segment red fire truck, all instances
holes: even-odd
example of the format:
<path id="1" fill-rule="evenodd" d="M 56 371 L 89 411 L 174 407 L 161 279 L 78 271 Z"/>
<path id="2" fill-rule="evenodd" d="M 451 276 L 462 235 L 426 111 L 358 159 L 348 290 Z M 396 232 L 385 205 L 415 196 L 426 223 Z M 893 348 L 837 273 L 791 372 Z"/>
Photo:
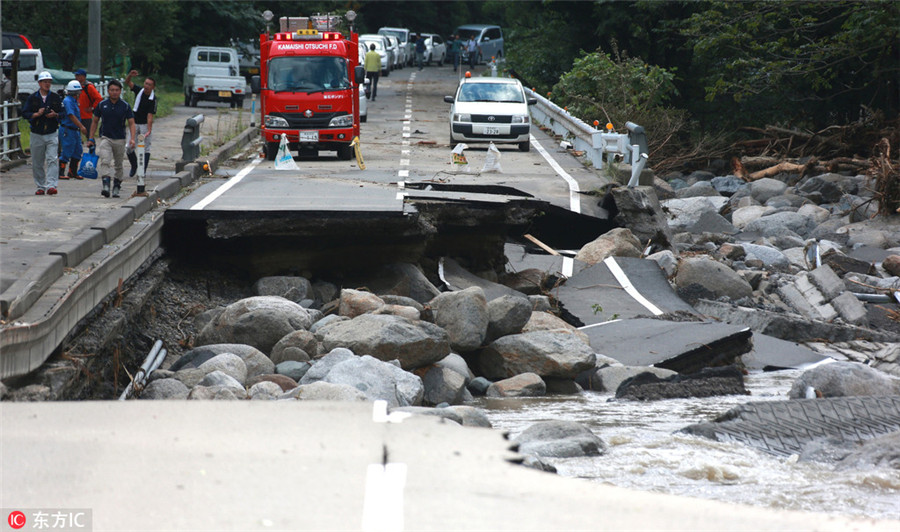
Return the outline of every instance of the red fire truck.
<path id="1" fill-rule="evenodd" d="M 253 79 L 252 84 L 260 92 L 261 132 L 265 142 L 265 155 L 268 160 L 274 160 L 281 138 L 286 136 L 290 149 L 307 154 L 317 154 L 319 150 L 335 150 L 340 160 L 349 160 L 352 156 L 351 142 L 360 132 L 359 99 L 359 85 L 363 83 L 365 74 L 359 58 L 358 35 L 353 32 L 348 40 L 340 32 L 299 29 L 294 31 L 260 35 L 260 76 Z"/>

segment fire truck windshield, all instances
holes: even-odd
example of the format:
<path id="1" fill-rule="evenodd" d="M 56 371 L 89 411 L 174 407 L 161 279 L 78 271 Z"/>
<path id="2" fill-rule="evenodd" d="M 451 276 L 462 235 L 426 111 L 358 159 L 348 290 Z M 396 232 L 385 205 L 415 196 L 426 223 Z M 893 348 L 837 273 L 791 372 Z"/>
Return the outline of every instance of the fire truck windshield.
<path id="1" fill-rule="evenodd" d="M 346 59 L 337 57 L 309 56 L 287 56 L 273 58 L 268 64 L 268 88 L 278 92 L 314 92 L 340 90 L 345 90 L 350 88 L 347 63 Z"/>

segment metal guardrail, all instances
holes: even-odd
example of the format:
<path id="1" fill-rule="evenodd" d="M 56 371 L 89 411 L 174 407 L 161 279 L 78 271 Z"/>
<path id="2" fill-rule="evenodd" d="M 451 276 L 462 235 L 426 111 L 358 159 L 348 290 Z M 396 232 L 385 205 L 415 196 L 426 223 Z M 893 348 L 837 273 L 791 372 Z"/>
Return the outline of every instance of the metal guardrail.
<path id="1" fill-rule="evenodd" d="M 187 119 L 185 125 L 181 142 L 182 150 L 182 160 L 188 162 L 192 162 L 200 156 L 200 148 L 203 138 L 200 134 L 200 126 L 205 120 L 204 114 L 198 114 Z"/>
<path id="2" fill-rule="evenodd" d="M 527 96 L 537 99 L 537 104 L 529 107 L 533 121 L 549 128 L 556 134 L 571 142 L 574 150 L 583 151 L 596 169 L 603 169 L 608 163 L 609 154 L 622 154 L 624 163 L 632 165 L 632 176 L 628 183 L 629 187 L 636 186 L 648 158 L 646 137 L 643 127 L 631 122 L 626 122 L 627 135 L 598 129 L 573 116 L 546 98 L 527 88 L 525 88 Z"/>
<path id="3" fill-rule="evenodd" d="M 0 152 L 0 160 L 6 161 L 10 160 L 10 155 L 18 154 L 23 155 L 20 138 L 21 134 L 18 129 L 19 113 L 19 108 L 20 104 L 18 101 L 0 102 L 0 109 L 2 109 L 2 120 L 0 120 L 0 140 L 2 140 L 2 152 Z"/>

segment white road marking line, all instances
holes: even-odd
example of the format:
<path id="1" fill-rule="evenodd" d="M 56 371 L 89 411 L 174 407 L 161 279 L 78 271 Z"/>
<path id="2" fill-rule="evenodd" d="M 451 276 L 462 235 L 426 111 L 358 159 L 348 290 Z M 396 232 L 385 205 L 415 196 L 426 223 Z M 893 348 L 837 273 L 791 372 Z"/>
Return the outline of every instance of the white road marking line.
<path id="1" fill-rule="evenodd" d="M 662 311 L 637 291 L 626 274 L 612 257 L 609 257 L 603 261 L 626 292 L 634 299 L 652 313 L 657 316 L 665 313 Z"/>
<path id="2" fill-rule="evenodd" d="M 362 523 L 362 531 L 367 532 L 402 532 L 404 528 L 404 491 L 408 470 L 407 463 L 394 463 L 368 465 L 367 471 Z"/>
<path id="3" fill-rule="evenodd" d="M 571 277 L 573 275 L 574 267 L 574 259 L 570 257 L 562 257 L 563 261 L 562 266 L 562 274 L 567 277 Z"/>
<path id="4" fill-rule="evenodd" d="M 202 200 L 192 206 L 190 210 L 201 210 L 217 199 L 231 188 L 237 184 L 247 175 L 263 160 L 261 157 L 257 157 L 248 165 L 243 168 L 238 174 L 231 178 Z"/>
<path id="5" fill-rule="evenodd" d="M 406 132 L 402 133 L 402 135 L 404 138 L 408 138 L 410 137 L 410 133 L 409 132 Z"/>
<path id="6" fill-rule="evenodd" d="M 401 190 L 405 188 L 405 181 L 398 181 L 397 185 L 400 190 L 401 188 Z"/>
<path id="7" fill-rule="evenodd" d="M 540 144 L 533 135 L 530 135 L 530 141 L 532 144 L 551 166 L 568 184 L 570 192 L 570 210 L 577 213 L 581 213 L 579 189 L 577 181 L 562 168 L 549 154 Z"/>
<path id="8" fill-rule="evenodd" d="M 405 165 L 406 166 L 410 165 L 410 159 L 401 159 L 400 161 L 400 165 L 403 166 Z"/>
<path id="9" fill-rule="evenodd" d="M 406 149 L 402 150 L 401 149 L 401 154 L 404 155 L 408 155 L 410 154 L 410 150 Z"/>
<path id="10" fill-rule="evenodd" d="M 409 170 L 399 170 L 398 173 L 398 177 L 409 177 Z"/>
<path id="11" fill-rule="evenodd" d="M 404 131 L 410 131 L 410 126 L 403 126 L 402 129 Z"/>

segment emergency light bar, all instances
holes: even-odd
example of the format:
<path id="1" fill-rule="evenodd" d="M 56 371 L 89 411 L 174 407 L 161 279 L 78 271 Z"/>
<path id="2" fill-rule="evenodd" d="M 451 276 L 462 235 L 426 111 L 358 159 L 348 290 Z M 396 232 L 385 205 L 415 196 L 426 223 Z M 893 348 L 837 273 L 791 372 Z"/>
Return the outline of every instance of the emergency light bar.
<path id="1" fill-rule="evenodd" d="M 277 33 L 274 40 L 291 40 L 295 41 L 300 40 L 340 40 L 343 38 L 340 32 L 323 32 L 313 29 L 301 29 L 294 32 Z"/>

